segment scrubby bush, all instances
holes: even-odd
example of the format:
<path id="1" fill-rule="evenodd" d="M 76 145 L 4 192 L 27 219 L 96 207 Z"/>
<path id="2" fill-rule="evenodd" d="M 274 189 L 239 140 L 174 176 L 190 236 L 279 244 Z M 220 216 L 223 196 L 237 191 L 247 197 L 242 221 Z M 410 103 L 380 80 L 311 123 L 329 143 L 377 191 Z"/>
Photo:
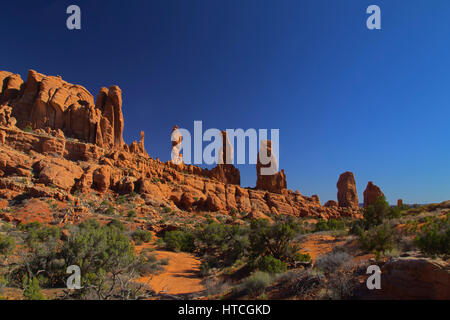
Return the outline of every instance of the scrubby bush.
<path id="1" fill-rule="evenodd" d="M 289 297 L 297 297 L 301 299 L 306 295 L 310 294 L 314 291 L 319 290 L 323 285 L 324 276 L 320 273 L 309 270 L 300 270 L 302 271 L 295 270 L 286 273 L 280 276 L 278 280 L 282 289 L 282 294 L 284 294 L 286 298 Z"/>
<path id="2" fill-rule="evenodd" d="M 152 235 L 150 232 L 143 230 L 137 230 L 132 233 L 132 238 L 135 242 L 137 244 L 147 243 L 151 241 L 152 237 Z"/>
<path id="3" fill-rule="evenodd" d="M 315 226 L 314 232 L 323 231 L 342 230 L 344 230 L 346 227 L 345 221 L 341 219 L 340 220 L 336 219 L 332 219 L 326 220 L 320 219 Z"/>
<path id="4" fill-rule="evenodd" d="M 299 248 L 295 245 L 292 244 L 292 240 L 300 231 L 301 226 L 290 217 L 285 220 L 278 221 L 272 224 L 268 221 L 263 219 L 259 220 L 253 220 L 251 223 L 249 239 L 250 243 L 250 258 L 253 264 L 257 263 L 259 259 L 267 255 L 270 255 L 284 262 L 293 263 L 295 259 L 295 255 Z"/>
<path id="5" fill-rule="evenodd" d="M 25 300 L 46 300 L 45 296 L 42 294 L 41 289 L 39 284 L 39 280 L 35 277 L 34 277 L 30 279 L 26 279 L 24 282 L 24 289 L 23 296 Z"/>
<path id="6" fill-rule="evenodd" d="M 243 281 L 243 286 L 242 284 L 243 291 L 247 294 L 251 296 L 256 296 L 262 294 L 267 286 L 269 286 L 272 280 L 271 275 L 265 272 L 257 271 Z"/>
<path id="7" fill-rule="evenodd" d="M 352 258 L 348 253 L 344 252 L 332 252 L 325 255 L 320 256 L 317 260 L 315 264 L 315 267 L 327 273 L 332 273 L 336 271 L 351 261 L 352 261 Z"/>
<path id="8" fill-rule="evenodd" d="M 14 238 L 13 238 L 9 236 L 4 236 L 0 234 L 0 255 L 7 256 L 11 254 L 14 250 L 16 245 L 15 242 Z"/>
<path id="9" fill-rule="evenodd" d="M 120 221 L 116 219 L 114 219 L 110 221 L 107 225 L 110 227 L 114 227 L 123 232 L 126 230 L 126 226 Z"/>
<path id="10" fill-rule="evenodd" d="M 210 267 L 225 267 L 233 265 L 238 259 L 248 255 L 249 244 L 248 235 L 248 228 L 241 226 L 220 224 L 212 221 L 207 221 L 209 222 L 199 225 L 194 233 L 196 247 L 199 254 L 208 256 Z"/>
<path id="11" fill-rule="evenodd" d="M 298 253 L 294 254 L 294 260 L 297 262 L 310 262 L 311 260 L 311 256 L 307 253 L 305 254 L 301 253 Z"/>
<path id="12" fill-rule="evenodd" d="M 176 251 L 193 252 L 195 249 L 195 243 L 194 245 L 195 238 L 190 232 L 181 230 L 177 230 L 171 231 L 165 233 L 163 238 L 166 248 L 170 250 Z"/>
<path id="13" fill-rule="evenodd" d="M 384 224 L 374 227 L 366 231 L 362 231 L 359 237 L 359 243 L 362 249 L 373 252 L 378 253 L 383 253 L 393 249 L 395 243 L 394 232 L 386 222 Z"/>
<path id="14" fill-rule="evenodd" d="M 27 233 L 26 242 L 30 247 L 36 246 L 37 244 L 46 242 L 51 239 L 60 240 L 61 230 L 55 226 L 49 227 L 36 222 L 26 224 L 19 224 L 18 229 Z"/>
<path id="15" fill-rule="evenodd" d="M 287 268 L 287 267 L 286 263 L 282 262 L 281 260 L 277 259 L 270 255 L 266 256 L 264 256 L 260 261 L 258 266 L 259 270 L 270 273 L 271 274 L 276 274 L 286 272 Z"/>
<path id="16" fill-rule="evenodd" d="M 384 220 L 387 219 L 397 218 L 401 216 L 401 212 L 399 208 L 395 207 L 390 207 L 384 196 L 379 196 L 373 204 L 364 209 L 364 214 L 365 228 L 368 229 L 374 226 L 377 226 L 383 223 Z"/>
<path id="17" fill-rule="evenodd" d="M 123 268 L 130 264 L 134 261 L 133 248 L 127 236 L 120 230 L 115 227 L 107 226 L 102 226 L 95 220 L 89 220 L 80 224 L 77 229 L 73 231 L 61 251 L 67 265 L 76 265 L 80 266 L 84 281 L 94 282 L 103 274 L 119 268 Z"/>
<path id="18" fill-rule="evenodd" d="M 432 255 L 441 254 L 450 254 L 450 225 L 448 216 L 444 219 L 437 219 L 432 221 L 422 228 L 422 230 L 416 237 L 414 242 L 419 248 L 423 253 Z"/>

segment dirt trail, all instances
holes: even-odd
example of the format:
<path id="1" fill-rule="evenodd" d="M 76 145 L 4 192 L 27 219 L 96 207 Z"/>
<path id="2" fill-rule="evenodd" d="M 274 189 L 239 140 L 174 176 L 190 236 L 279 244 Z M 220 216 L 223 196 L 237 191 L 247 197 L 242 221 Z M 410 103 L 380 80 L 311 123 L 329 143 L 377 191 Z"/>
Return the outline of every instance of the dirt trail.
<path id="1" fill-rule="evenodd" d="M 174 294 L 172 295 L 192 293 L 201 291 L 205 289 L 201 283 L 203 281 L 198 273 L 201 261 L 191 254 L 180 252 L 159 251 L 155 251 L 156 256 L 160 259 L 169 259 L 169 264 L 163 267 L 166 269 L 160 274 L 139 278 L 137 281 L 141 283 L 148 283 L 157 293 Z"/>

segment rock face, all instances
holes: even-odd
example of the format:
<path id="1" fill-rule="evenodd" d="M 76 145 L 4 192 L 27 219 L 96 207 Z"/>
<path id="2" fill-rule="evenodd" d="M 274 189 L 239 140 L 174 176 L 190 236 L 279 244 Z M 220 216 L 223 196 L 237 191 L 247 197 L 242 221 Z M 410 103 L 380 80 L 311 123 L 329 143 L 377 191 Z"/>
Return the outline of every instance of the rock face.
<path id="1" fill-rule="evenodd" d="M 366 207 L 374 203 L 378 197 L 383 196 L 384 198 L 384 195 L 380 188 L 377 186 L 372 183 L 374 182 L 369 182 L 363 194 L 364 196 L 364 207 Z"/>
<path id="2" fill-rule="evenodd" d="M 122 94 L 120 88 L 116 86 L 101 89 L 95 104 L 93 96 L 83 87 L 78 85 L 73 85 L 64 81 L 58 76 L 45 76 L 30 69 L 26 83 L 21 80 L 20 76 L 0 71 L 0 81 L 5 89 L 0 92 L 0 100 L 3 105 L 0 109 L 0 120 L 2 124 L 9 121 L 9 128 L 13 124 L 22 129 L 29 126 L 35 129 L 45 129 L 62 130 L 66 136 L 97 145 L 105 149 L 122 148 L 124 123 L 122 112 Z M 12 120 L 11 116 L 17 120 L 17 124 Z M 11 112 L 6 109 L 11 107 Z"/>
<path id="3" fill-rule="evenodd" d="M 402 199 L 398 199 L 397 202 L 397 207 L 402 207 L 403 205 L 403 200 Z"/>
<path id="4" fill-rule="evenodd" d="M 427 258 L 415 257 L 400 257 L 387 262 L 382 268 L 381 285 L 381 289 L 379 293 L 383 299 L 421 299 L 450 300 L 450 267 L 449 263 L 441 260 L 432 260 Z"/>
<path id="5" fill-rule="evenodd" d="M 352 172 L 346 172 L 341 174 L 337 183 L 337 187 L 338 191 L 337 195 L 338 201 L 338 206 L 341 207 L 355 208 L 359 208 L 358 195 L 357 196 L 356 184 L 354 176 Z"/>
<path id="6" fill-rule="evenodd" d="M 256 189 L 269 191 L 275 193 L 281 193 L 287 189 L 286 174 L 285 176 L 284 170 L 278 172 L 278 167 L 276 159 L 272 151 L 272 144 L 270 140 L 264 140 L 266 141 L 261 141 L 261 145 L 258 153 L 257 166 L 256 164 L 257 178 Z M 263 161 L 268 160 L 270 161 Z"/>

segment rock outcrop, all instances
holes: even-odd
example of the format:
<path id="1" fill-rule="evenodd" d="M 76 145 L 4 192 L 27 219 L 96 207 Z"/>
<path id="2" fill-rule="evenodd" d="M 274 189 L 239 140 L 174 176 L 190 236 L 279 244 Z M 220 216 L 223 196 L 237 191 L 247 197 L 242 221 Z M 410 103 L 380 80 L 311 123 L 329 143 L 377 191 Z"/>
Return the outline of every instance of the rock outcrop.
<path id="1" fill-rule="evenodd" d="M 278 173 L 278 166 L 276 158 L 272 151 L 272 142 L 269 140 L 262 140 L 258 154 L 256 169 L 257 173 L 257 178 L 256 189 L 260 190 L 264 190 L 280 194 L 287 188 L 286 176 L 283 169 Z"/>
<path id="2" fill-rule="evenodd" d="M 355 208 L 359 208 L 358 195 L 357 196 L 356 184 L 354 176 L 352 172 L 346 172 L 341 174 L 337 183 L 337 187 L 338 191 L 337 195 L 338 201 L 338 206 L 341 207 Z"/>
<path id="3" fill-rule="evenodd" d="M 232 164 L 233 160 L 233 150 L 230 142 L 227 136 L 226 131 L 222 131 L 222 147 L 219 153 L 218 165 L 209 172 L 209 177 L 213 178 L 226 184 L 231 184 L 240 185 L 240 173 L 238 169 Z"/>
<path id="4" fill-rule="evenodd" d="M 393 259 L 385 264 L 381 270 L 382 274 L 381 279 L 381 290 L 377 293 L 384 299 L 415 299 L 450 300 L 450 267 L 449 263 L 439 259 L 432 259 L 420 257 L 400 257 Z"/>
<path id="5" fill-rule="evenodd" d="M 0 80 L 3 84 L 3 89 L 0 93 L 0 100 L 3 105 L 0 109 L 0 123 L 9 127 L 16 125 L 22 129 L 29 126 L 33 129 L 43 129 L 62 130 L 67 137 L 78 139 L 85 142 L 94 144 L 107 149 L 120 149 L 123 145 L 123 136 L 124 122 L 122 112 L 122 93 L 119 87 L 115 86 L 101 89 L 95 104 L 93 96 L 82 86 L 70 84 L 63 80 L 58 76 L 45 76 L 30 69 L 26 83 L 21 80 L 20 76 L 5 72 L 0 72 Z M 11 116 L 16 119 L 11 120 Z"/>
<path id="6" fill-rule="evenodd" d="M 145 135 L 144 131 L 141 131 L 141 137 L 139 143 L 137 141 L 133 141 L 130 145 L 129 147 L 129 151 L 132 153 L 139 154 L 144 156 L 148 154 L 147 153 L 145 149 L 144 141 Z"/>
<path id="7" fill-rule="evenodd" d="M 363 194 L 364 196 L 364 207 L 366 207 L 374 203 L 377 199 L 377 198 L 381 196 L 384 197 L 384 195 L 380 188 L 377 186 L 372 183 L 374 182 L 369 182 Z"/>
<path id="8" fill-rule="evenodd" d="M 160 207 L 167 207 L 184 212 L 219 212 L 224 214 L 245 216 L 249 218 L 266 218 L 270 215 L 289 215 L 301 217 L 314 217 L 324 219 L 346 217 L 361 217 L 358 208 L 340 208 L 331 203 L 323 207 L 318 196 L 305 196 L 287 189 L 284 171 L 279 172 L 270 141 L 265 142 L 259 153 L 257 166 L 258 180 L 256 189 L 240 188 L 240 171 L 228 162 L 232 157 L 227 136 L 223 132 L 223 145 L 218 166 L 211 170 L 184 164 L 180 152 L 182 137 L 175 125 L 172 137 L 172 146 L 181 158 L 179 165 L 170 161 L 166 163 L 150 158 L 144 149 L 144 135 L 142 131 L 140 142 L 133 142 L 129 146 L 123 143 L 123 123 L 121 91 L 118 87 L 102 88 L 94 104 L 92 95 L 83 87 L 69 84 L 58 77 L 49 77 L 30 70 L 26 84 L 20 81 L 20 76 L 0 71 L 0 96 L 0 198 L 10 200 L 17 198 L 52 198 L 62 201 L 78 199 L 75 195 L 92 194 L 107 198 L 114 198 L 121 194 L 140 194 L 138 198 L 154 208 L 145 208 L 156 213 Z M 63 221 L 77 221 L 79 215 L 68 214 Z M 261 161 L 262 151 L 269 157 L 267 161 Z M 263 169 L 276 168 L 268 174 Z"/>

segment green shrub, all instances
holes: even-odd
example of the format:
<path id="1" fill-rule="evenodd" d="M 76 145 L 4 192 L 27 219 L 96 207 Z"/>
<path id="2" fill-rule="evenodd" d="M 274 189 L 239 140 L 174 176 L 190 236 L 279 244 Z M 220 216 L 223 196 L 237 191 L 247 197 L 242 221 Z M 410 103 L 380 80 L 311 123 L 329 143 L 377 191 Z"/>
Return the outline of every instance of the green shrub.
<path id="1" fill-rule="evenodd" d="M 300 253 L 296 253 L 294 256 L 294 260 L 300 262 L 309 262 L 311 261 L 311 257 L 308 253 L 304 254 Z"/>
<path id="2" fill-rule="evenodd" d="M 167 249 L 175 251 L 193 252 L 195 249 L 195 243 L 194 245 L 195 238 L 190 232 L 186 231 L 178 230 L 173 231 L 165 232 L 163 239 Z"/>
<path id="3" fill-rule="evenodd" d="M 22 130 L 26 132 L 32 133 L 33 131 L 32 127 L 29 125 L 28 125 Z"/>
<path id="4" fill-rule="evenodd" d="M 243 289 L 245 293 L 251 296 L 256 296 L 262 294 L 267 286 L 269 286 L 272 280 L 270 274 L 269 274 L 265 272 L 257 271 L 243 281 Z"/>
<path id="5" fill-rule="evenodd" d="M 423 253 L 432 255 L 441 254 L 450 254 L 450 225 L 448 217 L 444 220 L 438 219 L 442 221 L 434 221 L 423 227 L 421 232 L 416 237 L 414 242 L 419 248 Z"/>
<path id="6" fill-rule="evenodd" d="M 351 222 L 350 227 L 349 233 L 353 235 L 358 235 L 358 236 L 364 231 L 365 227 L 365 221 L 363 220 L 356 220 Z"/>
<path id="7" fill-rule="evenodd" d="M 38 278 L 34 277 L 31 280 L 27 279 L 24 281 L 24 285 L 25 289 L 24 288 L 23 296 L 25 300 L 46 300 L 45 296 L 42 293 L 40 287 Z"/>
<path id="8" fill-rule="evenodd" d="M 390 207 L 384 196 L 379 196 L 373 204 L 364 209 L 364 214 L 365 228 L 368 229 L 375 226 L 382 224 L 385 219 L 390 219 L 397 218 L 401 216 L 401 210 L 397 207 Z"/>
<path id="9" fill-rule="evenodd" d="M 11 254 L 14 250 L 16 245 L 15 242 L 14 238 L 13 238 L 9 236 L 2 236 L 0 233 L 0 255 L 7 256 Z"/>
<path id="10" fill-rule="evenodd" d="M 277 259 L 270 255 L 266 256 L 265 256 L 260 260 L 258 268 L 262 271 L 267 272 L 271 274 L 276 274 L 286 272 L 287 268 L 287 267 L 286 263 L 282 262 L 281 260 Z"/>
<path id="11" fill-rule="evenodd" d="M 378 253 L 382 253 L 393 249 L 395 241 L 394 234 L 392 230 L 387 223 L 374 227 L 366 231 L 362 231 L 359 237 L 359 243 L 362 249 L 369 251 Z"/>
<path id="12" fill-rule="evenodd" d="M 95 220 L 89 220 L 80 224 L 77 229 L 73 230 L 68 240 L 64 244 L 61 250 L 61 254 L 67 265 L 78 265 L 81 269 L 82 279 L 85 283 L 94 284 L 106 274 L 105 273 L 120 269 L 124 269 L 135 261 L 134 250 L 130 241 L 126 235 L 120 230 L 113 226 L 102 226 Z"/>
<path id="13" fill-rule="evenodd" d="M 247 255 L 249 246 L 248 235 L 248 228 L 243 226 L 229 225 L 209 221 L 206 223 L 200 224 L 194 233 L 196 248 L 199 254 L 208 256 L 210 267 L 225 267 L 233 265 L 237 260 Z"/>
<path id="14" fill-rule="evenodd" d="M 123 232 L 126 230 L 126 226 L 120 221 L 116 219 L 114 219 L 110 221 L 107 225 L 110 227 L 114 227 Z"/>
<path id="15" fill-rule="evenodd" d="M 152 239 L 152 235 L 150 232 L 143 230 L 137 230 L 132 233 L 132 238 L 135 242 L 137 244 L 147 243 L 151 241 Z"/>
<path id="16" fill-rule="evenodd" d="M 320 219 L 315 226 L 314 232 L 323 231 L 340 230 L 344 230 L 346 227 L 345 221 L 343 220 L 332 219 L 326 220 Z"/>
<path id="17" fill-rule="evenodd" d="M 36 222 L 25 224 L 19 224 L 18 229 L 28 233 L 25 240 L 27 244 L 31 247 L 36 246 L 37 244 L 46 242 L 52 239 L 59 240 L 61 235 L 61 230 L 58 228 L 53 226 L 49 227 Z"/>
<path id="18" fill-rule="evenodd" d="M 278 221 L 272 224 L 268 221 L 263 219 L 259 220 L 254 220 L 251 222 L 249 239 L 250 243 L 250 258 L 254 263 L 264 256 L 269 255 L 284 262 L 294 262 L 295 255 L 299 248 L 292 244 L 292 240 L 300 231 L 301 226 L 295 222 L 293 218 L 290 217 L 285 220 Z"/>
<path id="19" fill-rule="evenodd" d="M 172 209 L 168 207 L 164 207 L 163 210 L 165 213 L 169 213 L 173 210 Z"/>

